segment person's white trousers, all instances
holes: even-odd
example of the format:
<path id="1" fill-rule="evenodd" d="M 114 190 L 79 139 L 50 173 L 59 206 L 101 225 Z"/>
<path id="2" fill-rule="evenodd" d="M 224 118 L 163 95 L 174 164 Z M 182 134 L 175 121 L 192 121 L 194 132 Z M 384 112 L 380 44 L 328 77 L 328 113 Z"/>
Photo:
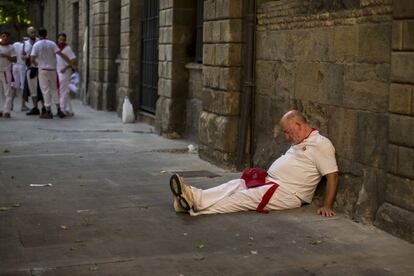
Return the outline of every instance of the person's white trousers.
<path id="1" fill-rule="evenodd" d="M 243 179 L 236 179 L 210 189 L 202 190 L 194 187 L 190 187 L 194 198 L 194 210 L 190 210 L 190 215 L 195 216 L 203 214 L 228 213 L 241 211 L 256 210 L 264 195 L 271 185 L 266 185 L 248 189 L 246 187 Z M 279 186 L 264 209 L 267 210 L 279 210 L 296 208 L 300 207 L 302 203 L 300 199 L 280 186 Z"/>
<path id="2" fill-rule="evenodd" d="M 3 113 L 9 113 L 11 112 L 12 102 L 12 91 L 11 87 L 12 75 L 10 71 L 1 72 L 0 70 L 0 85 L 1 85 L 5 96 L 5 100 L 3 108 Z"/>
<path id="3" fill-rule="evenodd" d="M 32 97 L 37 97 L 37 90 L 38 80 L 38 76 L 33 77 L 35 78 L 30 78 L 30 73 L 31 69 L 28 69 L 26 73 L 26 76 L 29 90 L 31 98 Z"/>
<path id="4" fill-rule="evenodd" d="M 13 72 L 14 82 L 14 88 L 23 90 L 24 88 L 24 83 L 26 72 L 26 65 L 22 64 L 14 64 L 12 68 Z"/>
<path id="5" fill-rule="evenodd" d="M 63 111 L 72 113 L 72 108 L 70 96 L 69 84 L 71 76 L 71 70 L 66 70 L 66 72 L 64 73 L 58 73 L 59 85 L 60 102 L 60 106 L 62 110 Z"/>
<path id="6" fill-rule="evenodd" d="M 60 101 L 58 93 L 57 84 L 57 72 L 54 70 L 47 70 L 39 69 L 39 84 L 43 94 L 44 102 L 45 107 L 50 107 L 52 99 L 53 99 L 54 104 L 58 105 Z"/>

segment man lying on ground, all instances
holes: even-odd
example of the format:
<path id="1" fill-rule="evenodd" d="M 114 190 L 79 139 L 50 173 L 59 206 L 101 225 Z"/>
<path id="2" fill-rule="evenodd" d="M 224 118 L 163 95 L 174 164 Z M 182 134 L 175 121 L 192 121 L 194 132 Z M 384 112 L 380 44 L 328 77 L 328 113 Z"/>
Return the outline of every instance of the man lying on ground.
<path id="1" fill-rule="evenodd" d="M 322 135 L 308 124 L 304 116 L 298 110 L 291 110 L 282 117 L 280 124 L 284 132 L 284 138 L 293 144 L 286 153 L 273 162 L 267 172 L 256 167 L 245 171 L 240 179 L 236 179 L 212 188 L 203 190 L 187 185 L 181 176 L 174 174 L 170 180 L 170 187 L 174 196 L 174 208 L 176 212 L 187 212 L 193 216 L 204 214 L 228 213 L 232 212 L 254 210 L 261 212 L 266 212 L 270 210 L 281 210 L 301 207 L 304 203 L 310 203 L 317 186 L 323 176 L 327 177 L 327 182 L 324 203 L 316 212 L 323 216 L 334 216 L 333 205 L 336 195 L 338 179 L 338 169 L 335 154 L 335 150 L 330 140 Z"/>

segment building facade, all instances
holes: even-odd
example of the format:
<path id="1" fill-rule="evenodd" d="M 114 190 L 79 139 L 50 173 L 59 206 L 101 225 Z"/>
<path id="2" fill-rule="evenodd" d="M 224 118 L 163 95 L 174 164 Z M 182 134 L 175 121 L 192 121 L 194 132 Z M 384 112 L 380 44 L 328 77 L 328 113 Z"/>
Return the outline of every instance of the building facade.
<path id="1" fill-rule="evenodd" d="M 76 0 L 56 1 L 46 0 L 45 5 L 45 25 L 56 32 L 66 32 L 79 57 L 82 80 L 81 100 L 96 109 L 121 112 L 122 102 L 126 95 L 131 99 L 138 118 L 154 124 L 158 133 L 171 138 L 187 137 L 199 143 L 201 157 L 217 164 L 241 169 L 248 166 L 266 167 L 288 148 L 278 123 L 283 113 L 292 108 L 301 110 L 312 124 L 331 139 L 336 148 L 340 172 L 340 182 L 336 207 L 357 221 L 373 224 L 408 241 L 414 242 L 414 41 L 414 2 L 407 0 L 258 0 L 254 1 L 240 0 Z"/>

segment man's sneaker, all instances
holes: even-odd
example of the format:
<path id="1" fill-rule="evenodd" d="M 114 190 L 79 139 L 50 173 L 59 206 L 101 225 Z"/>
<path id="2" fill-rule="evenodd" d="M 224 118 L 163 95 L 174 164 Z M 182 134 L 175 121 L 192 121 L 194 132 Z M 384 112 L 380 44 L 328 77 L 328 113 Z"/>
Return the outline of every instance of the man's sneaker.
<path id="1" fill-rule="evenodd" d="M 41 114 L 45 114 L 47 111 L 45 107 L 43 106 L 41 110 Z"/>
<path id="2" fill-rule="evenodd" d="M 181 207 L 181 206 L 177 198 L 174 198 L 173 204 L 174 210 L 178 213 L 187 213 L 188 211 Z"/>
<path id="3" fill-rule="evenodd" d="M 3 116 L 5 118 L 10 118 L 10 116 L 11 118 L 10 113 L 4 113 Z"/>
<path id="4" fill-rule="evenodd" d="M 188 211 L 193 208 L 194 204 L 194 201 L 192 192 L 189 186 L 185 183 L 183 178 L 177 174 L 175 174 L 171 176 L 170 181 L 170 187 L 173 194 L 178 202 L 178 203 L 184 210 Z"/>
<path id="5" fill-rule="evenodd" d="M 60 110 L 62 109 L 58 109 L 58 110 L 55 116 L 59 117 L 60 118 L 64 118 L 65 116 L 65 114 Z"/>
<path id="6" fill-rule="evenodd" d="M 29 116 L 32 115 L 39 115 L 40 113 L 39 109 L 36 107 L 33 108 L 28 112 L 25 114 Z"/>
<path id="7" fill-rule="evenodd" d="M 51 111 L 46 111 L 46 112 L 41 114 L 40 117 L 40 118 L 45 119 L 53 119 L 53 115 Z"/>

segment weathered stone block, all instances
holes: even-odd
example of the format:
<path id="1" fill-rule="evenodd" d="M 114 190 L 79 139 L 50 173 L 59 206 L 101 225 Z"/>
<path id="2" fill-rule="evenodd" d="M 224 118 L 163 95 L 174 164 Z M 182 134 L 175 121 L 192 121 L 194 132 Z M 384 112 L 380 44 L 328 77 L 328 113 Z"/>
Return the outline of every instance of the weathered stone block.
<path id="1" fill-rule="evenodd" d="M 377 64 L 357 63 L 345 64 L 344 79 L 346 81 L 348 80 L 361 82 L 362 81 L 377 81 L 384 82 L 388 83 L 390 79 L 390 64 Z"/>
<path id="2" fill-rule="evenodd" d="M 403 34 L 402 32 L 403 40 L 403 49 L 406 50 L 414 50 L 414 35 L 413 37 L 414 31 L 414 20 L 405 20 L 403 23 Z"/>
<path id="3" fill-rule="evenodd" d="M 241 73 L 241 68 L 239 67 L 230 67 L 226 68 L 220 68 L 219 83 L 219 89 L 221 90 L 234 91 L 240 91 Z"/>
<path id="4" fill-rule="evenodd" d="M 270 96 L 274 95 L 282 97 L 293 98 L 295 89 L 295 63 L 286 63 L 271 61 L 266 61 L 258 60 L 256 63 L 256 72 L 261 72 L 258 74 L 256 74 L 256 93 Z"/>
<path id="5" fill-rule="evenodd" d="M 338 105 L 342 104 L 343 95 L 344 93 L 343 80 L 344 68 L 342 64 L 320 63 L 298 63 L 297 66 L 295 92 L 296 98 L 316 102 L 333 104 Z"/>
<path id="6" fill-rule="evenodd" d="M 379 209 L 376 216 L 375 225 L 380 228 L 396 236 L 398 236 L 412 243 L 414 242 L 414 213 L 403 209 L 388 203 L 383 203 Z"/>
<path id="7" fill-rule="evenodd" d="M 414 148 L 412 148 L 400 146 L 399 148 L 398 155 L 398 174 L 405 177 L 410 177 L 408 178 L 414 179 Z"/>
<path id="8" fill-rule="evenodd" d="M 199 130 L 199 138 L 201 143 L 208 146 L 212 150 L 214 149 L 230 153 L 235 152 L 236 148 L 237 133 L 238 123 L 238 117 L 232 117 L 222 116 L 210 113 L 204 111 L 200 113 Z"/>
<path id="9" fill-rule="evenodd" d="M 333 34 L 329 42 L 329 59 L 336 61 L 350 61 L 355 60 L 358 55 L 359 41 L 359 29 L 357 25 L 352 26 L 334 27 Z"/>
<path id="10" fill-rule="evenodd" d="M 410 0 L 393 0 L 393 14 L 395 18 L 409 18 L 409 17 L 413 18 L 414 16 L 414 2 Z"/>
<path id="11" fill-rule="evenodd" d="M 214 30 L 215 32 L 213 25 L 214 27 L 214 21 L 205 21 L 203 24 L 203 43 L 209 43 L 213 42 L 213 36 Z"/>
<path id="12" fill-rule="evenodd" d="M 388 147 L 388 153 L 387 157 L 388 161 L 388 172 L 395 174 L 399 173 L 398 172 L 398 152 L 399 148 L 397 145 L 389 144 Z"/>
<path id="13" fill-rule="evenodd" d="M 216 55 L 216 44 L 203 44 L 203 64 L 208 65 L 215 65 Z"/>
<path id="14" fill-rule="evenodd" d="M 394 83 L 392 83 L 390 87 L 389 104 L 389 111 L 395 113 L 405 114 L 410 115 L 412 112 L 412 103 L 413 91 L 414 86 L 410 85 L 406 85 Z"/>
<path id="15" fill-rule="evenodd" d="M 160 44 L 159 47 L 159 60 L 162 61 L 172 61 L 173 53 L 173 45 L 169 44 Z"/>
<path id="16" fill-rule="evenodd" d="M 395 50 L 402 50 L 403 46 L 403 22 L 398 20 L 394 20 L 393 22 L 392 29 L 392 49 Z"/>
<path id="17" fill-rule="evenodd" d="M 219 32 L 220 36 L 219 41 L 222 42 L 242 42 L 242 20 L 238 19 L 231 19 L 227 20 L 219 21 L 219 25 L 220 27 Z"/>
<path id="18" fill-rule="evenodd" d="M 216 0 L 216 18 L 238 18 L 242 17 L 242 1 L 240 0 Z"/>
<path id="19" fill-rule="evenodd" d="M 412 66 L 414 63 L 414 52 L 394 52 L 392 53 L 391 64 L 391 77 L 393 81 L 399 82 L 403 82 L 414 83 L 414 66 Z"/>
<path id="20" fill-rule="evenodd" d="M 388 109 L 388 104 L 389 84 L 385 82 L 378 81 L 372 80 L 366 81 L 345 81 L 344 86 L 344 105 L 351 108 L 355 108 L 360 109 L 381 112 L 386 112 Z"/>
<path id="21" fill-rule="evenodd" d="M 362 62 L 390 63 L 391 40 L 391 26 L 390 22 L 385 24 L 367 24 L 358 26 L 359 30 L 358 35 L 359 35 L 358 42 L 358 60 Z"/>
<path id="22" fill-rule="evenodd" d="M 203 86 L 213 88 L 219 88 L 220 76 L 220 69 L 219 67 L 205 66 L 203 68 Z"/>
<path id="23" fill-rule="evenodd" d="M 161 96 L 168 98 L 184 99 L 187 95 L 188 84 L 178 79 L 169 79 L 159 78 L 158 83 L 158 94 Z"/>
<path id="24" fill-rule="evenodd" d="M 414 180 L 406 178 L 399 177 L 394 175 L 388 174 L 387 177 L 386 200 L 391 203 L 399 207 L 403 208 L 412 212 L 414 212 Z"/>
<path id="25" fill-rule="evenodd" d="M 173 7 L 173 2 L 175 1 L 171 0 L 160 0 L 160 10 L 171 8 Z"/>
<path id="26" fill-rule="evenodd" d="M 204 20 L 211 20 L 216 18 L 216 0 L 205 0 L 204 3 Z"/>
<path id="27" fill-rule="evenodd" d="M 386 185 L 386 174 L 384 171 L 376 169 L 369 167 L 364 167 L 362 173 L 363 171 L 362 183 L 361 187 L 358 193 L 358 198 L 356 202 L 355 207 L 353 218 L 358 221 L 365 223 L 371 223 L 375 220 L 375 216 L 379 206 L 382 202 L 379 197 L 379 193 L 383 193 L 385 189 Z"/>
<path id="28" fill-rule="evenodd" d="M 216 44 L 215 47 L 215 59 L 214 64 L 216 65 L 227 66 L 241 66 L 242 62 L 242 45 L 240 44 L 235 44 L 231 43 L 233 44 Z"/>
<path id="29" fill-rule="evenodd" d="M 159 35 L 159 43 L 164 44 L 169 43 L 173 43 L 173 31 L 172 27 L 160 27 L 159 30 L 160 34 Z"/>
<path id="30" fill-rule="evenodd" d="M 258 60 L 292 60 L 293 54 L 293 46 L 294 44 L 289 32 L 285 31 L 268 31 L 264 32 L 260 31 L 261 32 L 257 32 L 257 39 L 256 43 L 257 47 L 256 55 Z"/>
<path id="31" fill-rule="evenodd" d="M 390 114 L 389 119 L 389 128 L 390 132 L 389 134 L 390 142 L 396 144 L 410 147 L 414 147 L 414 117 L 399 115 Z"/>
<path id="32" fill-rule="evenodd" d="M 294 30 L 290 31 L 291 36 L 293 43 L 293 58 L 297 61 L 329 61 L 329 48 L 332 43 L 333 29 L 327 28 L 318 28 L 316 29 L 310 29 Z"/>
<path id="33" fill-rule="evenodd" d="M 203 106 L 204 111 L 209 111 L 207 112 L 215 113 L 221 115 L 233 116 L 239 114 L 239 109 L 240 103 L 239 101 L 240 97 L 240 93 L 236 92 L 232 92 L 220 91 L 209 89 L 204 89 L 202 94 Z"/>
<path id="34" fill-rule="evenodd" d="M 162 96 L 158 98 L 156 108 L 156 129 L 158 133 L 171 137 L 174 137 L 173 133 L 180 134 L 184 133 L 185 129 L 186 103 L 184 99 L 175 99 L 167 98 Z"/>
<path id="35" fill-rule="evenodd" d="M 388 130 L 387 125 L 388 119 L 386 115 L 379 113 L 363 112 L 359 112 L 358 117 L 357 144 L 355 144 L 356 160 L 364 164 L 378 168 L 386 168 L 387 164 L 388 134 Z"/>
<path id="36" fill-rule="evenodd" d="M 356 149 L 355 145 L 357 144 L 358 120 L 358 112 L 355 110 L 342 108 L 332 107 L 330 111 L 328 111 L 329 115 L 328 128 L 328 136 L 331 140 L 336 149 L 336 154 L 340 157 L 342 157 L 350 160 L 354 160 L 356 155 Z"/>
<path id="37" fill-rule="evenodd" d="M 167 61 L 163 62 L 159 62 L 158 65 L 158 74 L 160 78 L 168 79 L 172 79 L 172 76 L 173 62 L 170 62 Z"/>

